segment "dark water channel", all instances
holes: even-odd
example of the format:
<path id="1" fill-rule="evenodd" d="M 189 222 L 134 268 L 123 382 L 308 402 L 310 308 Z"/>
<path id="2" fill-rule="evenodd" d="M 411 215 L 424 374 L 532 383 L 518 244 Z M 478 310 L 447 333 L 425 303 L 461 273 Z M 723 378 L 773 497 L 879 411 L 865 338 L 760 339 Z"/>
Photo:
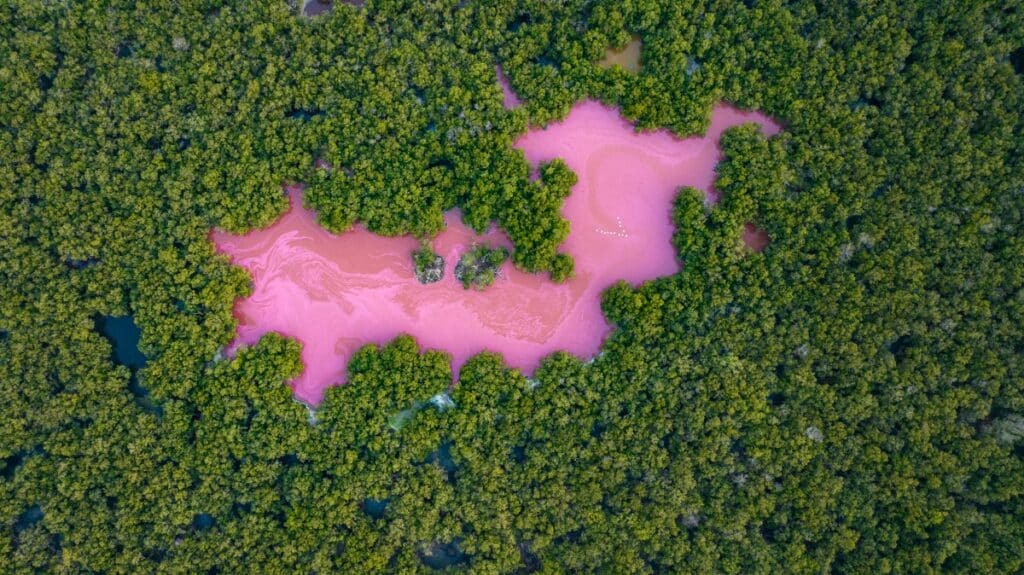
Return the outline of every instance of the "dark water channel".
<path id="1" fill-rule="evenodd" d="M 116 363 L 125 366 L 134 371 L 145 366 L 148 359 L 141 353 L 138 347 L 141 334 L 141 330 L 136 326 L 132 316 L 98 316 L 95 320 L 97 330 L 109 340 L 113 347 L 112 359 Z"/>
<path id="2" fill-rule="evenodd" d="M 149 391 L 140 384 L 137 371 L 146 366 L 148 359 L 138 348 L 142 330 L 135 324 L 133 316 L 125 316 L 96 316 L 95 321 L 96 329 L 109 340 L 112 346 L 112 353 L 111 358 L 114 363 L 127 367 L 130 371 L 129 389 L 138 405 L 146 411 L 159 414 L 161 410 L 159 406 L 155 404 L 149 396 Z"/>

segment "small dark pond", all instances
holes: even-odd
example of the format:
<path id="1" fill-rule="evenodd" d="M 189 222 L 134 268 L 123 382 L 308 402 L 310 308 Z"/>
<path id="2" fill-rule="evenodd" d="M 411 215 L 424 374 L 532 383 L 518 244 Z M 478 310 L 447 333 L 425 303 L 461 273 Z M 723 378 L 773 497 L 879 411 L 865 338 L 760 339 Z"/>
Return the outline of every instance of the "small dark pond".
<path id="1" fill-rule="evenodd" d="M 379 519 L 383 518 L 387 507 L 391 500 L 386 498 L 384 499 L 378 500 L 367 498 L 363 502 L 363 510 L 366 514 L 375 519 Z"/>
<path id="2" fill-rule="evenodd" d="M 138 405 L 143 409 L 152 413 L 161 413 L 161 408 L 149 398 L 149 391 L 139 383 L 137 371 L 145 366 L 148 360 L 144 354 L 139 350 L 141 331 L 136 325 L 132 316 L 96 316 L 95 321 L 96 329 L 109 340 L 112 346 L 112 353 L 111 360 L 130 369 L 131 374 L 129 382 L 129 389 Z"/>
<path id="3" fill-rule="evenodd" d="M 11 480 L 12 479 L 17 468 L 21 466 L 25 457 L 24 452 L 19 452 L 0 460 L 0 476 L 7 480 Z"/>
<path id="4" fill-rule="evenodd" d="M 119 58 L 130 58 L 133 54 L 134 50 L 131 41 L 121 41 L 117 46 L 115 50 L 115 55 Z"/>
<path id="5" fill-rule="evenodd" d="M 303 15 L 312 17 L 313 16 L 317 16 L 329 13 L 333 8 L 333 0 L 308 0 L 303 7 Z"/>
<path id="6" fill-rule="evenodd" d="M 450 543 L 435 543 L 430 546 L 426 552 L 419 553 L 420 561 L 429 568 L 437 570 L 442 570 L 447 568 L 464 564 L 469 561 L 469 556 L 464 553 L 459 546 L 460 539 L 457 539 Z"/>
<path id="7" fill-rule="evenodd" d="M 345 4 L 359 8 L 365 4 L 364 0 L 329 0 L 306 0 L 302 9 L 302 15 L 309 17 L 323 16 L 330 13 L 333 9 L 336 3 Z"/>
<path id="8" fill-rule="evenodd" d="M 42 456 L 46 453 L 39 444 L 33 448 L 28 450 L 20 450 L 7 457 L 0 459 L 0 477 L 11 481 L 18 469 L 24 464 L 29 457 Z"/>
<path id="9" fill-rule="evenodd" d="M 527 574 L 539 572 L 542 566 L 540 560 L 535 553 L 532 552 L 530 542 L 526 541 L 517 541 L 517 549 L 518 549 L 524 566 L 517 572 L 521 574 Z"/>
<path id="10" fill-rule="evenodd" d="M 437 465 L 445 471 L 448 481 L 454 481 L 457 466 L 451 455 L 451 442 L 443 442 L 439 448 L 428 456 L 425 463 L 432 463 Z"/>
<path id="11" fill-rule="evenodd" d="M 215 519 L 210 515 L 205 513 L 201 513 L 194 516 L 192 523 L 192 527 L 197 531 L 204 531 L 214 526 L 215 524 Z"/>
<path id="12" fill-rule="evenodd" d="M 1024 74 L 1024 47 L 1020 47 L 1012 52 L 1009 57 L 1010 62 L 1015 72 L 1019 74 Z"/>
<path id="13" fill-rule="evenodd" d="M 15 532 L 20 532 L 34 525 L 43 519 L 44 515 L 41 506 L 37 504 L 33 506 L 17 517 L 14 527 Z"/>
<path id="14" fill-rule="evenodd" d="M 317 117 L 322 116 L 326 113 L 321 109 L 303 108 L 299 108 L 295 107 L 288 110 L 285 115 L 287 119 L 295 119 L 305 122 Z"/>
<path id="15" fill-rule="evenodd" d="M 117 363 L 125 366 L 134 371 L 145 366 L 148 359 L 140 352 L 138 347 L 141 334 L 141 330 L 136 326 L 132 316 L 99 316 L 95 319 L 96 329 L 110 341 L 113 347 L 112 359 Z"/>

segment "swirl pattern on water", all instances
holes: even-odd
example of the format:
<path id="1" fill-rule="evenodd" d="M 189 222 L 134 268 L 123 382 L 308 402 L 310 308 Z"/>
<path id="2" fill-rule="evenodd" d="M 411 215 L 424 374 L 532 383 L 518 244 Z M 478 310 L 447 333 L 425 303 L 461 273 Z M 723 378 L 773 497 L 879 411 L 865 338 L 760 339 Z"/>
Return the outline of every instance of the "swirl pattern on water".
<path id="1" fill-rule="evenodd" d="M 591 101 L 578 104 L 563 122 L 528 132 L 515 143 L 534 165 L 560 156 L 580 178 L 562 209 L 572 228 L 562 249 L 575 257 L 576 276 L 564 284 L 552 284 L 545 275 L 529 275 L 506 265 L 496 283 L 483 292 L 463 289 L 452 276 L 459 255 L 476 241 L 510 246 L 505 234 L 493 230 L 481 238 L 462 225 L 456 213 L 446 215 L 447 229 L 434 240 L 434 249 L 445 258 L 445 278 L 436 284 L 420 285 L 413 276 L 411 253 L 418 245 L 411 237 L 385 238 L 358 228 L 337 236 L 318 227 L 314 214 L 301 207 L 299 187 L 289 187 L 292 209 L 272 226 L 239 237 L 215 230 L 211 236 L 217 247 L 253 277 L 253 295 L 236 303 L 238 323 L 236 343 L 252 344 L 264 333 L 276 332 L 302 341 L 305 370 L 293 383 L 296 397 L 312 404 L 320 401 L 327 386 L 343 382 L 347 358 L 364 343 L 385 343 L 401 333 L 413 335 L 422 346 L 451 352 L 456 371 L 470 356 L 485 349 L 502 353 L 509 365 L 531 372 L 542 357 L 560 349 L 585 358 L 596 353 L 610 328 L 600 310 L 600 292 L 621 278 L 634 284 L 678 271 L 679 265 L 670 242 L 673 231 L 670 213 L 673 198 L 681 185 L 702 189 L 714 203 L 714 167 L 721 155 L 716 144 L 723 129 L 755 121 L 768 136 L 779 132 L 779 126 L 763 114 L 716 106 L 706 136 L 681 140 L 664 131 L 639 133 L 614 110 Z"/>

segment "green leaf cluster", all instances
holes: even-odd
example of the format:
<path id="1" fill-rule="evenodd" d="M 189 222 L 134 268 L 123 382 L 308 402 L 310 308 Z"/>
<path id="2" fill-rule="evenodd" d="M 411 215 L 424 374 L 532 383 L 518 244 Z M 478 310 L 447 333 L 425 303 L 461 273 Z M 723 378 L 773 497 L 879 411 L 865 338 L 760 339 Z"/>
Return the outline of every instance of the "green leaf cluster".
<path id="1" fill-rule="evenodd" d="M 473 288 L 477 290 L 482 290 L 491 285 L 496 278 L 501 266 L 510 257 L 507 249 L 503 247 L 491 247 L 483 244 L 473 246 L 461 255 L 454 271 L 456 278 L 462 285 L 464 289 Z"/>

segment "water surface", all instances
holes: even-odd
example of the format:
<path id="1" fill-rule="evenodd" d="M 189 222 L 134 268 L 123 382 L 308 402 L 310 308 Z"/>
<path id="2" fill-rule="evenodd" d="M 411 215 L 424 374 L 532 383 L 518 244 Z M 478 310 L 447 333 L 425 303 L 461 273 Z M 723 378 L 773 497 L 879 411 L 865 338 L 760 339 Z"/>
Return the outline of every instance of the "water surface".
<path id="1" fill-rule="evenodd" d="M 333 8 L 333 0 L 307 0 L 304 5 L 302 11 L 305 16 L 311 17 L 323 15 L 330 13 Z"/>
<path id="2" fill-rule="evenodd" d="M 744 227 L 741 237 L 747 247 L 756 252 L 762 252 L 767 246 L 771 240 L 766 231 L 763 230 L 751 223 L 747 223 Z"/>
<path id="3" fill-rule="evenodd" d="M 641 67 L 641 57 L 642 39 L 637 35 L 633 35 L 630 42 L 623 47 L 618 49 L 610 48 L 606 51 L 605 57 L 599 63 L 600 67 L 609 68 L 616 65 L 620 67 L 624 70 L 631 73 L 638 73 Z"/>
<path id="4" fill-rule="evenodd" d="M 132 370 L 140 369 L 146 365 L 147 359 L 138 348 L 141 335 L 141 331 L 136 325 L 132 316 L 96 316 L 94 320 L 95 326 L 100 333 L 109 340 L 112 346 L 112 359 L 117 363 L 125 366 Z"/>
<path id="5" fill-rule="evenodd" d="M 502 90 L 504 108 L 511 109 L 519 106 L 522 102 L 515 92 L 512 89 L 508 77 L 499 64 L 496 68 L 496 73 L 499 84 Z"/>
<path id="6" fill-rule="evenodd" d="M 162 413 L 162 409 L 149 398 L 149 391 L 139 381 L 139 370 L 146 366 L 148 359 L 139 349 L 141 330 L 136 324 L 133 316 L 95 316 L 94 321 L 97 330 L 111 343 L 112 349 L 111 359 L 118 364 L 123 365 L 129 369 L 130 373 L 128 388 L 136 403 L 143 409 L 152 413 Z"/>
<path id="7" fill-rule="evenodd" d="M 639 133 L 613 109 L 591 101 L 576 105 L 565 121 L 528 132 L 515 143 L 533 164 L 561 157 L 580 178 L 562 209 L 572 228 L 562 249 L 574 257 L 576 276 L 561 285 L 550 282 L 545 274 L 525 274 L 506 264 L 496 282 L 484 291 L 464 290 L 451 273 L 460 255 L 475 242 L 511 246 L 505 234 L 493 230 L 481 238 L 460 223 L 457 212 L 446 215 L 447 229 L 434 239 L 434 249 L 445 258 L 445 277 L 441 282 L 422 286 L 413 276 L 411 253 L 419 245 L 412 237 L 385 238 L 359 227 L 337 236 L 316 224 L 315 214 L 301 207 L 301 187 L 289 186 L 292 209 L 271 227 L 240 236 L 214 231 L 213 242 L 253 276 L 253 296 L 237 302 L 238 342 L 252 344 L 269 331 L 300 339 L 305 370 L 293 384 L 296 397 L 311 403 L 319 402 L 327 386 L 343 382 L 347 359 L 364 343 L 386 343 L 402 332 L 413 335 L 423 347 L 449 351 L 456 371 L 473 354 L 486 350 L 501 352 L 509 365 L 531 373 L 543 356 L 562 349 L 584 358 L 595 354 L 610 329 L 600 310 L 600 292 L 621 278 L 635 284 L 680 270 L 671 243 L 673 228 L 669 212 L 679 186 L 691 186 L 704 191 L 710 204 L 717 199 L 712 187 L 714 167 L 721 157 L 717 144 L 721 131 L 744 122 L 757 122 L 768 135 L 780 129 L 766 116 L 725 106 L 716 107 L 706 136 L 679 139 L 664 131 Z"/>

